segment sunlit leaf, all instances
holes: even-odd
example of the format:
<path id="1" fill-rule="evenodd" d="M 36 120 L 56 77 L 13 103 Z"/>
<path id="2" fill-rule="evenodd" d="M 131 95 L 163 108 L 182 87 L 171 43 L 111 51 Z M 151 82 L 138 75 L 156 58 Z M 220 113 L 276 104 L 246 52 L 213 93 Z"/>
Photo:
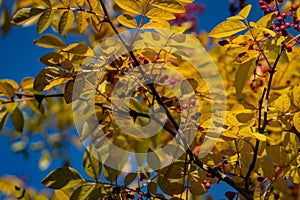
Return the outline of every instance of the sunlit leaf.
<path id="1" fill-rule="evenodd" d="M 151 19 L 150 22 L 147 23 L 142 26 L 142 29 L 151 29 L 155 28 L 166 29 L 170 29 L 170 24 L 166 21 L 165 20 Z"/>
<path id="2" fill-rule="evenodd" d="M 34 82 L 33 89 L 38 91 L 42 91 L 44 89 L 49 89 L 54 86 L 65 82 L 68 81 L 64 79 L 65 75 L 66 75 L 65 72 L 55 67 L 48 67 L 44 69 L 35 77 Z M 56 81 L 58 82 L 53 82 Z"/>
<path id="3" fill-rule="evenodd" d="M 240 53 L 234 58 L 233 62 L 237 64 L 240 64 L 245 63 L 252 60 L 257 58 L 259 56 L 259 52 L 257 51 L 248 51 Z"/>
<path id="4" fill-rule="evenodd" d="M 118 6 L 126 11 L 136 14 L 138 14 L 142 13 L 142 9 L 140 5 L 139 5 L 137 1 L 133 0 L 125 0 L 127 1 L 121 0 L 115 0 L 115 2 Z"/>
<path id="5" fill-rule="evenodd" d="M 2 92 L 6 97 L 11 98 L 14 96 L 15 92 L 15 90 L 13 86 L 9 83 L 4 81 L 0 81 L 0 93 L 1 91 L 0 95 Z"/>
<path id="6" fill-rule="evenodd" d="M 223 22 L 218 25 L 208 34 L 210 37 L 219 38 L 230 36 L 241 31 L 245 30 L 247 27 L 244 23 L 239 20 L 234 19 L 232 20 L 230 19 Z"/>
<path id="7" fill-rule="evenodd" d="M 73 194 L 74 190 L 73 188 L 66 188 L 68 189 L 56 190 L 54 192 L 54 197 L 58 200 L 70 200 L 71 195 Z"/>
<path id="8" fill-rule="evenodd" d="M 76 43 L 72 44 L 68 46 L 61 50 L 68 53 L 72 53 L 72 54 L 88 56 L 93 55 L 93 51 L 86 45 L 81 43 Z"/>
<path id="9" fill-rule="evenodd" d="M 76 4 L 80 7 L 83 7 L 85 2 L 85 0 L 76 0 Z"/>
<path id="10" fill-rule="evenodd" d="M 83 33 L 88 26 L 88 21 L 89 15 L 88 13 L 83 11 L 79 11 L 76 16 L 76 21 L 77 27 L 80 33 Z"/>
<path id="11" fill-rule="evenodd" d="M 146 15 L 147 17 L 157 19 L 155 18 L 167 20 L 171 20 L 176 18 L 174 14 L 173 13 L 163 9 L 159 8 L 153 8 L 147 12 Z"/>
<path id="12" fill-rule="evenodd" d="M 298 112 L 294 115 L 293 120 L 293 122 L 295 127 L 298 132 L 300 132 L 300 113 Z"/>
<path id="13" fill-rule="evenodd" d="M 54 12 L 50 9 L 51 10 L 47 10 L 43 12 L 43 13 L 40 17 L 37 24 L 37 30 L 39 34 L 40 34 L 47 29 L 51 22 Z"/>
<path id="14" fill-rule="evenodd" d="M 252 6 L 250 3 L 249 5 L 245 6 L 237 15 L 229 18 L 230 19 L 239 19 L 243 20 L 247 19 L 248 16 L 251 10 Z"/>
<path id="15" fill-rule="evenodd" d="M 136 23 L 135 17 L 134 19 L 131 15 L 125 14 L 120 15 L 117 19 L 119 22 L 119 23 L 127 27 L 132 28 L 137 28 L 138 26 L 137 21 Z"/>
<path id="16" fill-rule="evenodd" d="M 255 67 L 255 59 L 254 59 L 252 60 L 251 60 L 238 66 L 238 68 L 235 75 L 235 83 L 236 93 L 239 98 L 243 97 L 242 96 L 242 92 L 246 83 L 249 79 L 251 75 L 252 74 Z"/>
<path id="17" fill-rule="evenodd" d="M 88 176 L 96 180 L 99 178 L 102 166 L 100 155 L 98 151 L 96 151 L 96 149 L 91 146 L 85 151 L 83 161 L 83 166 L 85 171 Z"/>
<path id="18" fill-rule="evenodd" d="M 183 13 L 185 12 L 185 8 L 183 7 L 181 3 L 180 3 L 176 0 L 154 0 L 150 2 L 152 3 L 150 4 L 157 6 L 159 8 L 166 10 L 170 12 L 177 13 Z"/>
<path id="19" fill-rule="evenodd" d="M 94 184 L 85 184 L 83 185 L 82 185 L 75 190 L 72 195 L 70 199 L 71 200 L 86 200 L 87 198 L 94 189 L 96 185 Z"/>
<path id="20" fill-rule="evenodd" d="M 27 22 L 38 15 L 44 11 L 44 9 L 36 8 L 23 8 L 19 10 L 18 10 L 14 16 L 13 17 L 11 21 L 14 24 L 19 25 L 23 24 Z"/>
<path id="21" fill-rule="evenodd" d="M 33 89 L 33 83 L 34 79 L 29 77 L 24 77 L 26 78 L 22 79 L 21 84 L 21 88 L 24 90 L 29 90 Z"/>
<path id="22" fill-rule="evenodd" d="M 63 13 L 59 22 L 59 33 L 64 36 L 68 33 L 68 31 L 71 27 L 73 24 L 75 18 L 74 14 L 72 10 L 68 10 Z"/>
<path id="23" fill-rule="evenodd" d="M 64 166 L 64 167 L 59 168 L 49 173 L 46 178 L 42 180 L 42 184 L 46 186 L 47 187 L 54 189 L 61 189 L 70 188 L 75 186 L 83 182 L 83 181 L 79 173 L 74 169 L 73 168 Z"/>
<path id="24" fill-rule="evenodd" d="M 5 110 L 1 111 L 0 112 L 0 132 L 2 130 L 5 125 L 7 121 L 8 116 L 8 112 Z"/>
<path id="25" fill-rule="evenodd" d="M 294 86 L 293 91 L 293 102 L 299 109 L 300 107 L 300 85 L 296 85 L 298 86 Z"/>
<path id="26" fill-rule="evenodd" d="M 42 36 L 36 40 L 34 40 L 34 43 L 39 46 L 49 48 L 64 48 L 65 46 L 64 42 L 58 37 L 54 35 L 50 34 L 46 34 Z"/>
<path id="27" fill-rule="evenodd" d="M 278 111 L 283 113 L 288 111 L 290 107 L 291 104 L 289 96 L 285 94 L 282 95 L 273 102 L 272 103 L 272 107 L 273 105 L 276 109 Z"/>

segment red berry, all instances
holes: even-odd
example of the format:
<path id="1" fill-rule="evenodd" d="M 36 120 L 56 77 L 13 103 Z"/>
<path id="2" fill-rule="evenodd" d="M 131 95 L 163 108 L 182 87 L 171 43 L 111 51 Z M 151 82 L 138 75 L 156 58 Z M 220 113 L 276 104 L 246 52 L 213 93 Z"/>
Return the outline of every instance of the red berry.
<path id="1" fill-rule="evenodd" d="M 278 3 L 283 3 L 284 0 L 278 0 Z"/>
<path id="2" fill-rule="evenodd" d="M 277 16 L 277 21 L 280 22 L 281 22 L 285 19 L 281 16 L 279 16 L 278 18 Z"/>
<path id="3" fill-rule="evenodd" d="M 264 32 L 264 36 L 267 37 L 269 36 L 269 33 L 268 32 Z"/>
<path id="4" fill-rule="evenodd" d="M 190 101 L 191 104 L 194 105 L 195 105 L 196 101 L 193 97 Z"/>
<path id="5" fill-rule="evenodd" d="M 285 25 L 281 25 L 280 28 L 281 31 L 284 31 L 286 29 Z"/>
<path id="6" fill-rule="evenodd" d="M 297 10 L 298 6 L 294 4 L 294 5 L 291 6 L 291 11 L 293 11 Z"/>
<path id="7" fill-rule="evenodd" d="M 280 30 L 280 27 L 276 27 L 275 30 L 278 31 Z"/>
<path id="8" fill-rule="evenodd" d="M 286 45 L 285 48 L 287 51 L 288 52 L 292 52 L 292 46 L 290 45 Z"/>
<path id="9" fill-rule="evenodd" d="M 204 185 L 206 189 L 210 189 L 211 185 L 209 182 L 205 183 Z"/>
<path id="10" fill-rule="evenodd" d="M 182 107 L 183 109 L 187 109 L 188 107 L 188 105 L 187 104 L 183 104 Z"/>
<path id="11" fill-rule="evenodd" d="M 287 80 L 286 83 L 288 85 L 290 85 L 291 81 L 289 80 Z"/>
<path id="12" fill-rule="evenodd" d="M 261 6 L 266 4 L 265 1 L 261 0 L 259 1 L 259 5 L 261 5 Z"/>
<path id="13" fill-rule="evenodd" d="M 138 178 L 139 181 L 143 181 L 144 179 L 144 174 L 141 174 Z"/>
<path id="14" fill-rule="evenodd" d="M 279 15 L 285 19 L 287 16 L 287 14 L 285 13 L 281 13 L 281 15 Z"/>
<path id="15" fill-rule="evenodd" d="M 203 184 L 204 184 L 208 183 L 208 180 L 203 180 Z"/>
<path id="16" fill-rule="evenodd" d="M 284 24 L 286 28 L 292 27 L 291 26 L 291 24 L 287 22 Z"/>
<path id="17" fill-rule="evenodd" d="M 269 7 L 267 5 L 263 5 L 261 6 L 260 7 L 261 10 L 265 10 Z"/>

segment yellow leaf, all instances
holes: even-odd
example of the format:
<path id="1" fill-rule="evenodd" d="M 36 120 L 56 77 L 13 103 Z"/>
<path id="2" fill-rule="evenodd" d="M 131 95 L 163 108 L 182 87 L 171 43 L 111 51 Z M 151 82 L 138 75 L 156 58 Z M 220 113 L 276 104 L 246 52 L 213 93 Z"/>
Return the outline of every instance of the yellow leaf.
<path id="1" fill-rule="evenodd" d="M 39 46 L 47 48 L 64 48 L 65 46 L 64 42 L 58 37 L 54 35 L 50 34 L 46 34 L 42 36 L 36 40 L 34 40 L 34 43 Z"/>
<path id="2" fill-rule="evenodd" d="M 48 169 L 49 165 L 50 167 L 51 160 L 51 156 L 48 150 L 47 151 L 46 149 L 42 151 L 42 154 L 39 160 L 39 169 L 43 171 L 47 169 Z"/>
<path id="3" fill-rule="evenodd" d="M 89 14 L 88 13 L 83 11 L 80 11 L 77 13 L 76 20 L 77 27 L 80 33 L 83 33 L 88 26 L 88 22 L 87 19 L 89 18 Z"/>
<path id="4" fill-rule="evenodd" d="M 276 109 L 278 111 L 283 113 L 288 111 L 290 107 L 291 104 L 289 96 L 286 94 L 284 94 L 282 95 L 273 102 L 272 103 L 272 107 L 273 105 Z"/>
<path id="5" fill-rule="evenodd" d="M 138 4 L 136 0 L 125 0 L 127 1 L 121 0 L 115 0 L 115 2 L 118 6 L 126 11 L 136 14 L 140 14 L 142 13 L 142 9 L 140 5 Z"/>
<path id="6" fill-rule="evenodd" d="M 46 10 L 40 17 L 37 24 L 37 30 L 40 35 L 44 30 L 46 30 L 47 29 L 51 22 L 53 14 L 54 14 L 52 10 Z"/>
<path id="7" fill-rule="evenodd" d="M 298 85 L 294 87 L 293 90 L 293 102 L 299 109 L 300 107 L 300 85 Z"/>
<path id="8" fill-rule="evenodd" d="M 253 59 L 238 66 L 238 68 L 235 75 L 235 81 L 236 93 L 238 97 L 238 98 L 242 98 L 242 92 L 246 83 L 249 79 L 251 75 L 252 74 L 255 67 L 255 59 Z"/>
<path id="9" fill-rule="evenodd" d="M 76 0 L 76 4 L 80 7 L 83 7 L 84 5 L 85 0 Z"/>
<path id="10" fill-rule="evenodd" d="M 298 132 L 300 132 L 300 112 L 298 112 L 294 115 L 293 120 L 293 122 L 295 127 Z"/>
<path id="11" fill-rule="evenodd" d="M 252 5 L 250 4 L 246 6 L 238 13 L 238 16 L 240 16 L 244 19 L 246 19 L 248 16 L 252 7 Z"/>
<path id="12" fill-rule="evenodd" d="M 230 19 L 221 23 L 214 28 L 209 34 L 210 37 L 219 38 L 230 36 L 234 34 L 244 30 L 247 28 L 245 24 L 238 20 L 234 19 Z"/>
<path id="13" fill-rule="evenodd" d="M 59 33 L 64 36 L 66 35 L 68 31 L 71 27 L 73 24 L 73 22 L 75 18 L 74 14 L 72 10 L 68 10 L 63 13 L 61 18 L 59 22 Z"/>
<path id="14" fill-rule="evenodd" d="M 300 18 L 300 8 L 299 6 L 296 12 L 296 15 L 299 20 Z"/>
<path id="15" fill-rule="evenodd" d="M 243 52 L 238 54 L 234 59 L 233 62 L 237 64 L 241 64 L 249 61 L 253 59 L 256 59 L 258 57 L 259 53 L 258 51 L 246 51 L 248 52 Z"/>
<path id="16" fill-rule="evenodd" d="M 0 84 L 0 95 L 1 93 L 3 94 L 8 98 L 12 98 L 14 96 L 15 92 L 15 90 L 13 86 L 7 82 L 5 82 L 1 81 Z"/>
<path id="17" fill-rule="evenodd" d="M 255 136 L 254 137 L 261 141 L 266 141 L 267 139 L 268 138 L 264 135 L 259 133 L 251 133 Z"/>
<path id="18" fill-rule="evenodd" d="M 159 8 L 154 8 L 150 10 L 149 10 L 146 15 L 146 16 L 150 18 L 154 18 L 154 19 L 156 18 L 168 20 L 171 20 L 176 18 L 174 14 L 173 13 L 163 9 Z"/>
<path id="19" fill-rule="evenodd" d="M 138 26 L 137 21 L 136 23 L 135 17 L 134 19 L 131 15 L 125 14 L 121 14 L 123 15 L 120 15 L 117 19 L 121 25 L 122 24 L 124 26 L 131 28 L 137 28 Z"/>
<path id="20" fill-rule="evenodd" d="M 68 46 L 61 50 L 64 52 L 70 53 L 78 55 L 86 56 L 90 56 L 93 55 L 93 51 L 87 46 L 85 44 L 79 43 L 76 43 L 72 44 Z"/>
<path id="21" fill-rule="evenodd" d="M 185 12 L 185 8 L 183 7 L 181 3 L 180 3 L 176 0 L 154 0 L 150 2 L 152 3 L 151 4 L 158 7 L 159 8 L 175 13 L 183 13 Z"/>
<path id="22" fill-rule="evenodd" d="M 157 28 L 166 29 L 170 29 L 170 25 L 167 21 L 163 20 L 159 20 L 151 19 L 150 22 L 146 23 L 148 24 L 143 25 L 142 29 L 150 29 Z"/>
<path id="23" fill-rule="evenodd" d="M 18 10 L 14 16 L 13 17 L 11 21 L 11 23 L 18 25 L 23 24 L 27 22 L 32 19 L 38 15 L 42 12 L 44 11 L 44 9 L 36 8 L 23 8 L 19 10 Z"/>
<path id="24" fill-rule="evenodd" d="M 68 189 L 56 190 L 54 192 L 54 196 L 56 199 L 57 200 L 70 200 L 70 198 L 72 194 L 74 191 L 74 189 L 72 188 L 66 188 Z"/>

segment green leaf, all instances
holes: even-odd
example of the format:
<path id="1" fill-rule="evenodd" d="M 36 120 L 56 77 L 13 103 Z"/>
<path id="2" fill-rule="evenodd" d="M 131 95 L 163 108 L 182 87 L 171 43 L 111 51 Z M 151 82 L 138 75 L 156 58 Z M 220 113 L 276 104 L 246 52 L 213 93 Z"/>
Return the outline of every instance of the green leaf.
<path id="1" fill-rule="evenodd" d="M 242 92 L 246 83 L 249 79 L 251 75 L 252 74 L 255 67 L 255 59 L 253 59 L 251 60 L 240 65 L 239 65 L 237 70 L 235 74 L 235 83 L 236 93 L 239 99 L 240 98 L 242 97 Z"/>
<path id="2" fill-rule="evenodd" d="M 230 36 L 234 34 L 244 30 L 247 29 L 247 26 L 242 22 L 236 19 L 229 19 L 225 21 L 216 26 L 208 35 L 211 37 L 216 38 L 220 38 Z"/>
<path id="3" fill-rule="evenodd" d="M 181 3 L 180 3 L 176 0 L 154 0 L 150 2 L 152 5 L 157 6 L 157 7 L 170 12 L 177 13 L 184 13 L 185 11 L 185 9 Z"/>
<path id="4" fill-rule="evenodd" d="M 61 50 L 64 52 L 71 53 L 76 55 L 89 56 L 93 55 L 93 51 L 86 45 L 81 43 L 76 43 L 72 44 L 68 46 Z"/>
<path id="5" fill-rule="evenodd" d="M 147 162 L 150 168 L 154 170 L 157 170 L 161 168 L 161 162 L 157 154 L 150 149 L 148 149 L 147 160 Z"/>
<path id="6" fill-rule="evenodd" d="M 66 80 L 62 79 L 66 76 L 65 72 L 55 67 L 50 67 L 43 69 L 37 76 L 34 80 L 33 90 L 41 91 L 45 89 L 49 89 L 56 85 L 66 82 Z M 54 82 L 55 81 L 57 82 Z"/>
<path id="7" fill-rule="evenodd" d="M 124 26 L 131 28 L 137 28 L 138 26 L 138 25 L 135 18 L 134 19 L 131 15 L 125 14 L 121 14 L 123 15 L 120 15 L 117 19 L 121 25 L 122 24 Z"/>
<path id="8" fill-rule="evenodd" d="M 54 35 L 50 34 L 46 34 L 42 36 L 36 40 L 34 40 L 34 43 L 39 46 L 47 48 L 58 48 L 56 49 L 64 48 L 65 46 L 64 42 L 58 37 Z"/>
<path id="9" fill-rule="evenodd" d="M 102 166 L 100 155 L 100 153 L 96 151 L 96 149 L 91 146 L 87 148 L 84 154 L 83 162 L 83 166 L 85 171 L 88 176 L 96 180 L 99 178 Z"/>
<path id="10" fill-rule="evenodd" d="M 103 175 L 106 180 L 110 182 L 112 182 L 116 181 L 120 173 L 120 171 L 116 169 L 118 169 L 118 164 L 116 160 L 111 156 L 109 156 L 105 162 L 104 165 Z M 113 168 L 109 166 L 114 166 L 114 168 Z"/>
<path id="11" fill-rule="evenodd" d="M 49 173 L 46 178 L 42 180 L 42 184 L 46 186 L 47 187 L 54 189 L 61 189 L 70 188 L 75 186 L 83 182 L 83 180 L 78 172 L 74 169 L 70 167 L 64 166 L 62 167 L 57 169 Z"/>
<path id="12" fill-rule="evenodd" d="M 289 96 L 286 94 L 284 94 L 282 95 L 273 102 L 272 103 L 271 105 L 275 107 L 277 111 L 284 113 L 288 111 L 290 107 L 291 104 Z"/>
<path id="13" fill-rule="evenodd" d="M 79 11 L 76 16 L 76 21 L 77 27 L 80 33 L 83 33 L 88 26 L 88 20 L 90 15 L 87 12 L 83 11 Z"/>
<path id="14" fill-rule="evenodd" d="M 5 110 L 1 111 L 0 112 L 0 132 L 2 130 L 6 123 L 8 118 L 8 112 Z"/>
<path id="15" fill-rule="evenodd" d="M 68 10 L 63 13 L 59 22 L 59 33 L 64 36 L 68 33 L 68 31 L 71 27 L 73 24 L 75 18 L 74 14 L 72 10 Z"/>
<path id="16" fill-rule="evenodd" d="M 23 131 L 24 123 L 24 119 L 22 111 L 17 107 L 11 115 L 11 117 L 12 123 L 16 131 L 20 132 L 21 134 Z"/>
<path id="17" fill-rule="evenodd" d="M 300 112 L 298 112 L 294 115 L 293 120 L 293 122 L 295 127 L 298 132 L 300 132 Z"/>
<path id="18" fill-rule="evenodd" d="M 121 0 L 115 0 L 115 2 L 118 6 L 126 11 L 131 12 L 129 13 L 140 14 L 142 13 L 142 9 L 140 5 L 141 4 L 138 4 L 136 0 L 125 0 L 127 1 Z"/>
<path id="19" fill-rule="evenodd" d="M 163 9 L 159 8 L 153 8 L 147 12 L 146 15 L 147 17 L 156 19 L 159 18 L 157 19 L 171 20 L 176 18 L 174 14 L 173 13 Z"/>
<path id="20" fill-rule="evenodd" d="M 23 8 L 19 10 L 18 10 L 14 16 L 13 17 L 11 21 L 11 23 L 18 25 L 24 24 L 25 23 L 32 19 L 38 15 L 42 12 L 44 11 L 44 9 L 36 8 Z"/>
<path id="21" fill-rule="evenodd" d="M 11 98 L 14 96 L 16 90 L 15 89 L 10 83 L 4 81 L 0 81 L 0 94 L 3 93 L 6 97 Z"/>
<path id="22" fill-rule="evenodd" d="M 96 185 L 94 184 L 86 184 L 82 185 L 75 190 L 71 196 L 70 200 L 86 200 L 90 194 L 94 189 Z"/>
<path id="23" fill-rule="evenodd" d="M 205 188 L 204 184 L 199 181 L 199 182 L 192 183 L 190 187 L 189 188 L 190 192 L 194 195 L 202 195 L 208 192 L 209 191 Z"/>
<path id="24" fill-rule="evenodd" d="M 125 186 L 127 186 L 134 181 L 137 177 L 137 173 L 128 173 L 125 177 L 124 182 Z"/>
<path id="25" fill-rule="evenodd" d="M 51 21 L 54 13 L 55 12 L 50 9 L 51 10 L 47 10 L 43 12 L 43 13 L 40 17 L 37 24 L 37 30 L 39 34 L 40 34 L 47 29 L 51 22 Z"/>

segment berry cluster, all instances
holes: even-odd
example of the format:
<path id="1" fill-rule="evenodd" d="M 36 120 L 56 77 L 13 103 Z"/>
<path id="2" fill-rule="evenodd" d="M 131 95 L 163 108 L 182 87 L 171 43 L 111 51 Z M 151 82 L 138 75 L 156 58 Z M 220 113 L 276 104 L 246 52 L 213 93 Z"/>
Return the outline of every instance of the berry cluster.
<path id="1" fill-rule="evenodd" d="M 281 35 L 287 37 L 289 34 L 288 29 L 293 29 L 299 32 L 300 32 L 299 17 L 296 16 L 296 12 L 299 6 L 300 5 L 294 4 L 290 7 L 290 8 L 288 12 L 280 12 L 279 5 L 285 1 L 283 0 L 275 0 L 277 1 L 271 0 L 261 0 L 259 1 L 260 7 L 260 9 L 263 10 L 265 15 L 277 11 L 277 17 L 275 22 L 270 28 L 270 29 L 275 31 Z M 287 44 L 286 49 L 289 52 L 293 51 L 292 50 L 292 46 Z M 268 36 L 267 32 L 265 36 Z"/>
<path id="2" fill-rule="evenodd" d="M 176 14 L 175 13 L 176 19 L 171 21 L 171 23 L 172 25 L 183 26 L 190 22 L 191 24 L 189 31 L 190 30 L 195 32 L 199 23 L 198 19 L 198 15 L 202 14 L 205 8 L 205 6 L 199 3 L 195 3 L 193 4 L 187 4 L 184 6 L 186 10 L 186 12 L 178 14 Z"/>

